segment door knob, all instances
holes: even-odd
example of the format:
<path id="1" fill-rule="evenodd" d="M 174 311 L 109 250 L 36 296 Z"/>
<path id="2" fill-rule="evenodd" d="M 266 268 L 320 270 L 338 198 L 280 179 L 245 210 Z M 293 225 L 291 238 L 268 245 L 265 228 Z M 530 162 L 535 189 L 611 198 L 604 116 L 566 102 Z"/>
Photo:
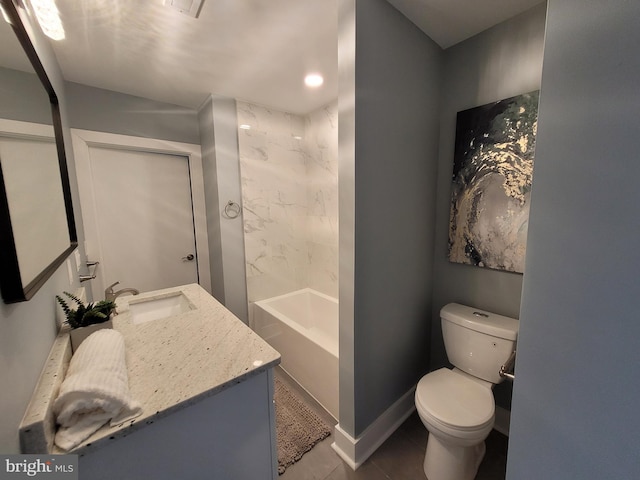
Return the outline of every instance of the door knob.
<path id="1" fill-rule="evenodd" d="M 186 256 L 182 257 L 182 260 L 185 261 L 191 261 L 195 258 L 193 254 L 189 254 Z"/>

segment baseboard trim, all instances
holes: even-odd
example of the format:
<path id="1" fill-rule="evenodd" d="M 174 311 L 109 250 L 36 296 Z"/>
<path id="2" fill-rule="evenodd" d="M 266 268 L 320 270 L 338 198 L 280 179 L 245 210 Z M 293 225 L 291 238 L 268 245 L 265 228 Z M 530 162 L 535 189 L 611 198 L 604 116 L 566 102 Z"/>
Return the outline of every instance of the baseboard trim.
<path id="1" fill-rule="evenodd" d="M 393 404 L 381 415 L 356 439 L 342 429 L 339 423 L 335 426 L 334 435 L 334 441 L 331 446 L 342 459 L 354 470 L 364 463 L 384 442 L 415 410 L 415 385 Z"/>
<path id="2" fill-rule="evenodd" d="M 502 407 L 495 405 L 495 420 L 494 429 L 506 436 L 509 436 L 510 420 L 510 411 Z"/>

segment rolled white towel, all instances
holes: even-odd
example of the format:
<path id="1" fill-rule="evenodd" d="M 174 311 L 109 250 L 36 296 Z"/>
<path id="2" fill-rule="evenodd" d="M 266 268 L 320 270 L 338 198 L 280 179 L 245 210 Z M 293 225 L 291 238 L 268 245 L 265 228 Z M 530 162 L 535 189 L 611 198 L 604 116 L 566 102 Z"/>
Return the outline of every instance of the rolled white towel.
<path id="1" fill-rule="evenodd" d="M 55 438 L 55 444 L 65 450 L 71 450 L 109 421 L 113 426 L 142 414 L 141 406 L 130 397 L 126 364 L 124 340 L 121 333 L 112 329 L 103 329 L 94 333 L 84 340 L 72 357 L 66 376 L 61 386 L 59 394 L 53 405 L 53 411 L 59 425 Z"/>

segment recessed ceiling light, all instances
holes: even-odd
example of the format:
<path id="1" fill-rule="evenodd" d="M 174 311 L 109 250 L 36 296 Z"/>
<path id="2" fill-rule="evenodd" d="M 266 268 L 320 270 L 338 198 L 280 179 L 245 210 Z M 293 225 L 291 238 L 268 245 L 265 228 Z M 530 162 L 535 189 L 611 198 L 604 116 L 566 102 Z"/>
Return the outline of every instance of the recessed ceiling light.
<path id="1" fill-rule="evenodd" d="M 250 130 L 251 128 L 251 126 L 247 124 L 242 124 L 238 127 L 241 129 L 246 130 Z"/>
<path id="2" fill-rule="evenodd" d="M 311 88 L 316 88 L 322 85 L 324 80 L 322 76 L 323 75 L 321 75 L 317 73 L 311 73 L 306 76 L 304 81 L 307 86 Z"/>

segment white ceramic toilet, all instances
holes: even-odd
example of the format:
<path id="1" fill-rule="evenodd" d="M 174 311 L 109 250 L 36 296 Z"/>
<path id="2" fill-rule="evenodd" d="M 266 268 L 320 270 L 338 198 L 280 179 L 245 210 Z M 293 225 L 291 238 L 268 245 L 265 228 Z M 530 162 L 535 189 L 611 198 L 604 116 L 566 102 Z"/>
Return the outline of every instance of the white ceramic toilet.
<path id="1" fill-rule="evenodd" d="M 518 320 L 486 312 L 452 302 L 441 309 L 442 332 L 448 358 L 455 368 L 442 368 L 426 375 L 418 382 L 415 397 L 417 411 L 429 434 L 424 463 L 424 470 L 428 480 L 473 480 L 485 452 L 485 439 L 493 428 L 495 407 L 492 386 L 502 381 L 499 371 L 515 348 L 519 324 Z"/>

